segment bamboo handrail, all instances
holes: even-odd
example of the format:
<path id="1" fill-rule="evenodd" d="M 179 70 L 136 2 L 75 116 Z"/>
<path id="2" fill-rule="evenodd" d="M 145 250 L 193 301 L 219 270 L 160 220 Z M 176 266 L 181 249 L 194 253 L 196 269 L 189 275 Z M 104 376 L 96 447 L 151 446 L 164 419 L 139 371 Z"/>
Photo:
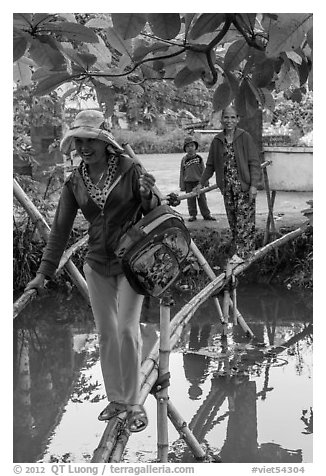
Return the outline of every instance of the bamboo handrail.
<path id="1" fill-rule="evenodd" d="M 218 188 L 217 184 L 205 187 L 204 187 L 194 193 L 193 191 L 179 195 L 176 196 L 179 198 L 177 199 L 182 201 L 183 200 L 200 195 L 204 193 L 207 193 Z M 169 200 L 169 195 L 166 195 L 161 198 L 164 200 Z"/>
<path id="2" fill-rule="evenodd" d="M 43 239 L 47 242 L 50 230 L 50 227 L 43 216 L 26 194 L 14 178 L 13 185 L 14 195 L 26 211 L 38 229 Z M 74 264 L 70 259 L 73 252 L 86 241 L 87 237 L 83 237 L 79 242 L 72 246 L 73 251 L 68 250 L 64 253 L 59 266 L 64 266 L 69 275 L 89 304 L 89 296 L 86 282 L 82 275 Z M 24 293 L 14 304 L 14 308 L 13 317 L 15 318 L 37 293 L 36 290 L 31 290 Z"/>

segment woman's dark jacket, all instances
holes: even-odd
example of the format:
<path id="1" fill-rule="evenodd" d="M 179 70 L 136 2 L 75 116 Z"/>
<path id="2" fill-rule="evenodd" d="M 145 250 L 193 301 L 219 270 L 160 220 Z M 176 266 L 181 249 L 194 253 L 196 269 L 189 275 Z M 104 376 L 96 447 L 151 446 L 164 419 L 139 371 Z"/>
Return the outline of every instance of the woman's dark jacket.
<path id="1" fill-rule="evenodd" d="M 233 144 L 238 171 L 238 175 L 241 185 L 242 191 L 248 191 L 251 185 L 257 187 L 260 182 L 261 173 L 260 162 L 258 151 L 250 134 L 240 128 L 236 128 L 234 135 Z M 214 137 L 210 147 L 205 169 L 200 181 L 201 185 L 204 186 L 208 179 L 215 173 L 217 185 L 223 194 L 224 188 L 224 132 L 222 131 Z"/>
<path id="2" fill-rule="evenodd" d="M 69 237 L 78 209 L 82 211 L 85 218 L 89 223 L 88 234 L 89 234 L 87 255 L 85 259 L 90 266 L 102 275 L 110 276 L 121 273 L 122 269 L 119 261 L 114 254 L 114 250 L 118 242 L 131 220 L 139 210 L 139 219 L 141 215 L 140 206 L 144 214 L 159 204 L 159 198 L 152 194 L 148 200 L 141 197 L 139 190 L 139 178 L 142 172 L 141 165 L 125 155 L 119 155 L 117 173 L 113 180 L 111 192 L 108 196 L 103 210 L 93 201 L 88 192 L 81 175 L 80 167 L 74 169 L 64 185 L 51 229 L 50 235 L 46 246 L 38 272 L 42 273 L 49 278 L 53 277 L 68 241 Z"/>

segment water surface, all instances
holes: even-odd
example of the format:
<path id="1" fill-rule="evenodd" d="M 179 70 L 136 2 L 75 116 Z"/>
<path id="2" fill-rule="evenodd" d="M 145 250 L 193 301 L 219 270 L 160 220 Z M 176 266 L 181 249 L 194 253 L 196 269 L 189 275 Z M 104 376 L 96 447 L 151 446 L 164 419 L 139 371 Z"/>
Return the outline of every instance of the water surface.
<path id="1" fill-rule="evenodd" d="M 287 463 L 312 462 L 312 298 L 310 293 L 298 293 L 271 286 L 240 286 L 238 293 L 238 308 L 257 337 L 258 344 L 247 339 L 240 327 L 231 325 L 227 339 L 221 339 L 221 328 L 211 299 L 203 304 L 189 322 L 180 341 L 170 356 L 171 383 L 169 390 L 171 401 L 188 423 L 199 442 L 207 448 L 207 454 L 220 456 L 223 463 L 234 462 Z M 89 462 L 105 428 L 105 423 L 97 421 L 97 416 L 106 404 L 99 362 L 98 342 L 90 309 L 79 294 L 60 294 L 49 291 L 46 295 L 33 301 L 14 324 L 14 462 Z M 149 426 L 144 432 L 130 437 L 123 458 L 125 462 L 147 462 L 156 460 L 156 401 L 150 394 L 145 403 L 149 418 Z M 159 300 L 145 299 L 141 325 L 144 342 L 143 352 L 145 356 L 159 336 Z M 194 462 L 193 457 L 173 426 L 169 423 L 169 462 Z M 180 289 L 176 294 L 172 317 L 191 296 Z"/>

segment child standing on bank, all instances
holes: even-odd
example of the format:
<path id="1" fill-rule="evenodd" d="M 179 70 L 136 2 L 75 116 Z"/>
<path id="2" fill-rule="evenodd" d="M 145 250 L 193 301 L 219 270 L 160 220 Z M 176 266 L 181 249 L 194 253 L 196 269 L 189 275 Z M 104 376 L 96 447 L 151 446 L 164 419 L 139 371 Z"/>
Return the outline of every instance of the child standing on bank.
<path id="1" fill-rule="evenodd" d="M 186 154 L 182 159 L 180 167 L 180 175 L 179 186 L 181 191 L 185 191 L 187 193 L 191 192 L 198 184 L 205 168 L 203 159 L 197 152 L 198 146 L 198 142 L 190 136 L 185 138 L 184 145 L 184 150 Z M 192 222 L 197 219 L 197 199 L 200 211 L 205 221 L 206 220 L 215 221 L 216 219 L 212 217 L 207 204 L 207 200 L 204 193 L 197 196 L 191 197 L 187 199 L 188 209 L 190 217 L 188 221 Z"/>

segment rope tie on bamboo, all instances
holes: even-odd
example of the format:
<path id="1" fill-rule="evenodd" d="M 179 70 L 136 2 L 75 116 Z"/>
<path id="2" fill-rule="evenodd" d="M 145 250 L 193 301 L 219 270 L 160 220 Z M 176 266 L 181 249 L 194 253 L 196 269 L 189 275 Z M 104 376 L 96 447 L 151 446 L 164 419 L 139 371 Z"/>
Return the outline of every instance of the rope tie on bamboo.
<path id="1" fill-rule="evenodd" d="M 160 375 L 153 386 L 150 392 L 151 394 L 156 395 L 158 392 L 167 387 L 170 385 L 170 372 L 167 372 L 167 373 Z"/>

